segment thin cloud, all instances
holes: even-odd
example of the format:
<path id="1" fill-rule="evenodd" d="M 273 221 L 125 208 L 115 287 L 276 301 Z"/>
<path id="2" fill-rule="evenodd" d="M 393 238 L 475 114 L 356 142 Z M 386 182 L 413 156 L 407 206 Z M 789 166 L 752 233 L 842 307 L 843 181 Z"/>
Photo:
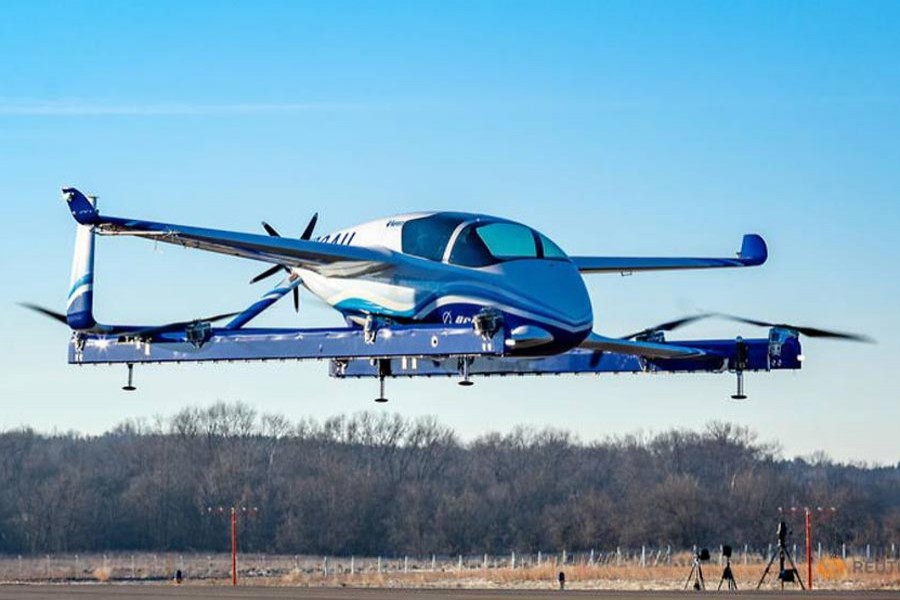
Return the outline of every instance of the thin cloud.
<path id="1" fill-rule="evenodd" d="M 285 113 L 294 113 L 327 110 L 352 110 L 366 107 L 360 104 L 333 102 L 259 103 L 206 104 L 182 103 L 94 103 L 75 100 L 41 101 L 15 101 L 0 99 L 0 115 L 9 116 L 216 116 Z"/>

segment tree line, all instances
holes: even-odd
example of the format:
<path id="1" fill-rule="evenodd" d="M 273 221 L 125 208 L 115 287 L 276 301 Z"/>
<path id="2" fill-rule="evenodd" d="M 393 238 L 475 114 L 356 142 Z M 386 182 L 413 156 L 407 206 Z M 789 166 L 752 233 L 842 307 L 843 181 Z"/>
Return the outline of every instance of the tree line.
<path id="1" fill-rule="evenodd" d="M 125 422 L 102 435 L 42 434 L 26 428 L 0 432 L 0 553 L 46 553 L 130 550 L 165 551 L 225 551 L 228 547 L 226 517 L 218 507 L 248 507 L 241 520 L 243 548 L 248 551 L 337 555 L 412 555 L 590 550 L 620 547 L 746 544 L 762 548 L 774 541 L 780 507 L 823 507 L 829 510 L 817 525 L 817 538 L 828 546 L 900 543 L 900 467 L 834 463 L 821 453 L 812 458 L 783 458 L 777 446 L 761 443 L 749 429 L 726 423 L 710 423 L 700 432 L 677 429 L 654 435 L 631 435 L 584 443 L 567 431 L 518 428 L 507 434 L 489 433 L 466 443 L 434 418 L 407 419 L 395 414 L 366 413 L 293 423 L 280 416 L 259 414 L 244 404 L 217 404 L 207 408 L 187 408 L 171 417 Z M 800 541 L 802 518 L 788 515 Z"/>

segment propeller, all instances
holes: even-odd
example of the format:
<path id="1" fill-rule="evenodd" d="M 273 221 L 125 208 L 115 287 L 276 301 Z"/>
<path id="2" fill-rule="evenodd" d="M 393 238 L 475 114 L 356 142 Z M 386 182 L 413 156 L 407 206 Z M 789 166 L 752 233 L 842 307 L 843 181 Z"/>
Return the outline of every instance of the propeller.
<path id="1" fill-rule="evenodd" d="M 214 322 L 233 317 L 241 313 L 239 312 L 229 312 L 215 315 L 205 318 L 174 322 L 162 325 L 135 329 L 130 331 L 118 331 L 120 338 L 135 337 L 148 337 L 153 335 L 170 331 L 176 331 L 187 327 L 195 323 L 208 322 Z M 20 306 L 36 312 L 61 323 L 68 326 L 66 315 L 32 303 L 19 303 Z"/>
<path id="2" fill-rule="evenodd" d="M 255 276 L 250 281 L 251 284 L 256 283 L 269 277 L 277 273 L 281 270 L 291 273 L 291 268 L 283 264 L 276 264 Z M 315 213 L 300 236 L 300 240 L 310 240 L 318 219 L 318 213 Z M 263 220 L 262 226 L 267 233 L 273 237 L 281 237 L 276 229 Z M 296 286 L 292 291 L 294 308 L 296 312 L 299 312 L 299 290 Z"/>
<path id="3" fill-rule="evenodd" d="M 68 325 L 67 317 L 63 314 L 40 306 L 32 303 L 19 303 L 19 305 L 30 310 L 34 311 L 63 324 Z"/>
<path id="4" fill-rule="evenodd" d="M 119 332 L 119 336 L 120 342 L 124 338 L 146 338 L 163 333 L 181 330 L 197 323 L 214 322 L 233 317 L 241 313 L 239 312 L 232 312 L 214 315 L 209 317 L 169 323 L 162 325 L 143 328 L 125 332 Z"/>
<path id="5" fill-rule="evenodd" d="M 307 225 L 300 237 L 301 240 L 309 240 L 311 237 L 316 224 L 318 219 L 318 213 L 315 213 Z"/>
<path id="6" fill-rule="evenodd" d="M 282 264 L 277 264 L 272 267 L 255 276 L 250 281 L 251 284 L 256 283 L 273 275 L 285 268 Z"/>
<path id="7" fill-rule="evenodd" d="M 697 321 L 709 318 L 716 315 L 709 313 L 702 314 L 685 317 L 663 323 L 626 336 L 621 337 L 621 339 L 627 340 L 649 335 L 656 332 L 667 331 L 672 331 Z"/>
<path id="8" fill-rule="evenodd" d="M 774 327 L 788 329 L 796 331 L 801 334 L 813 338 L 826 338 L 869 343 L 874 343 L 874 339 L 868 336 L 860 334 L 827 330 L 819 328 L 782 323 L 774 323 L 731 315 L 718 313 L 712 316 L 716 316 L 737 322 L 763 327 Z"/>
<path id="9" fill-rule="evenodd" d="M 685 317 L 666 322 L 623 337 L 620 339 L 632 339 L 662 331 L 671 331 L 700 320 L 716 317 L 751 325 L 770 328 L 774 327 L 792 330 L 811 338 L 826 338 L 869 343 L 874 343 L 873 339 L 868 336 L 860 334 L 827 330 L 819 328 L 793 325 L 784 323 L 776 323 L 752 319 L 721 313 L 705 313 L 696 315 Z"/>

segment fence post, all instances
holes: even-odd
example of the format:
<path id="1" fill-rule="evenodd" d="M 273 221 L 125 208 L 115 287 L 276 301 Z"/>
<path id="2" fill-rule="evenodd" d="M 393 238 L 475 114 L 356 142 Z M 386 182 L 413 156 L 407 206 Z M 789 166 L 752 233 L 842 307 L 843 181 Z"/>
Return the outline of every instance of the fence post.
<path id="1" fill-rule="evenodd" d="M 432 554 L 431 563 L 431 570 L 433 573 L 436 569 L 436 558 L 435 554 Z"/>
<path id="2" fill-rule="evenodd" d="M 324 557 L 323 558 L 323 571 L 324 577 L 328 578 L 328 557 L 326 556 Z"/>
<path id="3" fill-rule="evenodd" d="M 78 554 L 75 554 L 75 579 L 79 579 L 80 577 L 80 558 Z"/>
<path id="4" fill-rule="evenodd" d="M 351 575 L 355 575 L 355 558 L 352 554 L 350 560 L 350 571 Z"/>
<path id="5" fill-rule="evenodd" d="M 379 575 L 382 571 L 382 559 L 380 555 L 377 559 L 377 573 L 379 573 Z"/>
<path id="6" fill-rule="evenodd" d="M 542 555 L 541 551 L 538 551 L 537 556 L 537 565 L 539 568 L 542 562 Z"/>
<path id="7" fill-rule="evenodd" d="M 567 562 L 567 553 L 565 549 L 562 552 L 562 565 L 565 566 Z"/>
<path id="8" fill-rule="evenodd" d="M 459 555 L 458 560 L 458 572 L 462 573 L 462 557 L 463 556 Z"/>
<path id="9" fill-rule="evenodd" d="M 595 560 L 594 555 L 594 551 L 593 547 L 590 551 L 589 559 L 589 563 L 592 567 L 594 564 L 594 560 Z"/>
<path id="10" fill-rule="evenodd" d="M 847 556 L 846 547 L 846 543 L 842 543 L 842 560 L 846 560 Z"/>
<path id="11" fill-rule="evenodd" d="M 866 546 L 866 560 L 869 561 L 871 560 L 871 549 L 870 544 L 867 543 Z"/>
<path id="12" fill-rule="evenodd" d="M 640 562 L 640 566 L 643 568 L 647 567 L 646 566 L 646 549 L 645 545 L 642 545 Z"/>
<path id="13" fill-rule="evenodd" d="M 619 546 L 617 546 L 616 549 L 616 565 L 617 567 L 621 565 L 621 550 Z"/>
<path id="14" fill-rule="evenodd" d="M 742 561 L 744 565 L 748 565 L 748 544 L 745 543 L 744 546 Z"/>
<path id="15" fill-rule="evenodd" d="M 408 573 L 408 556 L 404 556 L 404 572 L 405 574 Z"/>

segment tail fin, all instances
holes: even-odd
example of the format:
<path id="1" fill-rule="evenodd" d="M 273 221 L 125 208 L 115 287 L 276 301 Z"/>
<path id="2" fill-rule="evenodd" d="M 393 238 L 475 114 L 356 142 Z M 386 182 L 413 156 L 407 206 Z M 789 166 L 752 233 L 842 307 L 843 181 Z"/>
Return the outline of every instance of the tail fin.
<path id="1" fill-rule="evenodd" d="M 97 214 L 95 198 L 87 198 L 77 190 L 71 188 L 63 190 L 73 215 L 78 220 L 71 274 L 70 288 L 67 302 L 66 321 L 73 330 L 93 329 L 97 324 L 93 316 L 94 253 L 95 241 L 93 227 L 89 224 Z"/>
<path id="2" fill-rule="evenodd" d="M 767 245 L 762 237 L 756 234 L 746 234 L 743 238 L 739 258 L 743 261 L 746 266 L 756 266 L 764 264 L 766 262 L 768 255 Z"/>
<path id="3" fill-rule="evenodd" d="M 88 225 L 96 223 L 99 219 L 99 214 L 94 203 L 81 192 L 74 188 L 63 188 L 62 192 L 73 216 L 77 222 L 83 225 Z"/>

